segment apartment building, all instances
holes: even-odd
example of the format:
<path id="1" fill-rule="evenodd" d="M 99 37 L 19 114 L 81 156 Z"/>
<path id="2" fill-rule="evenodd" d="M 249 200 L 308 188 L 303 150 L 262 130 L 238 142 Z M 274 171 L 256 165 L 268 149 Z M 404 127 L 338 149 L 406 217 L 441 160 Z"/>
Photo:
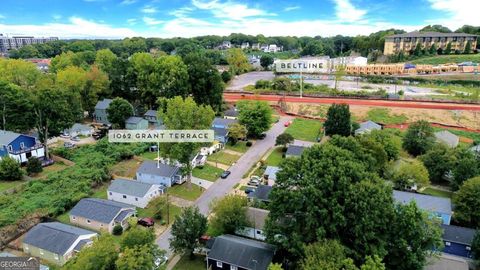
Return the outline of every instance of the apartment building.
<path id="1" fill-rule="evenodd" d="M 463 33 L 451 33 L 429 32 L 409 32 L 411 33 L 400 34 L 389 36 L 385 38 L 384 51 L 384 55 L 392 55 L 402 51 L 407 54 L 414 50 L 419 42 L 423 48 L 430 48 L 434 43 L 437 49 L 445 49 L 450 42 L 451 44 L 452 53 L 456 50 L 463 52 L 468 41 L 470 41 L 472 50 L 477 46 L 477 36 L 475 35 Z"/>
<path id="2" fill-rule="evenodd" d="M 13 49 L 18 49 L 24 46 L 29 45 L 36 44 L 40 44 L 52 41 L 58 40 L 58 37 L 34 38 L 36 37 L 30 36 L 15 36 L 9 37 L 2 34 L 0 34 L 0 53 L 5 53 Z"/>

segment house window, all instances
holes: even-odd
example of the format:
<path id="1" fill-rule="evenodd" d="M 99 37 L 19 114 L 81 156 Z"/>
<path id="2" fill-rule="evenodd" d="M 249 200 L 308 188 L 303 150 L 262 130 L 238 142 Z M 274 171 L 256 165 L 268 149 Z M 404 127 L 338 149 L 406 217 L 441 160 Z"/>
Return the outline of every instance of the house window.
<path id="1" fill-rule="evenodd" d="M 91 222 L 88 218 L 86 222 L 88 223 L 86 224 L 88 224 L 92 223 Z"/>
<path id="2" fill-rule="evenodd" d="M 449 242 L 445 242 L 445 246 L 450 246 L 452 244 Z"/>
<path id="3" fill-rule="evenodd" d="M 8 149 L 9 151 L 13 151 L 13 149 L 12 145 L 8 145 Z"/>
<path id="4" fill-rule="evenodd" d="M 123 195 L 123 198 L 126 199 L 128 197 L 125 195 Z"/>
<path id="5" fill-rule="evenodd" d="M 237 267 L 235 266 L 230 266 L 230 270 L 237 270 Z"/>
<path id="6" fill-rule="evenodd" d="M 23 149 L 25 148 L 25 146 L 24 142 L 20 142 L 20 148 Z"/>
<path id="7" fill-rule="evenodd" d="M 138 201 L 138 198 L 135 198 L 135 201 Z"/>
<path id="8" fill-rule="evenodd" d="M 55 260 L 59 260 L 59 256 L 56 254 L 55 253 L 54 258 Z"/>
<path id="9" fill-rule="evenodd" d="M 469 251 L 471 250 L 471 247 L 470 246 L 466 246 L 466 250 Z"/>
<path id="10" fill-rule="evenodd" d="M 109 192 L 109 195 L 112 195 L 112 192 Z"/>
<path id="11" fill-rule="evenodd" d="M 216 264 L 217 267 L 223 267 L 223 266 L 222 262 L 217 261 Z"/>
<path id="12" fill-rule="evenodd" d="M 261 235 L 262 233 L 262 231 L 258 230 L 257 229 L 256 233 Z"/>
<path id="13" fill-rule="evenodd" d="M 76 217 L 74 216 L 72 216 L 72 220 L 76 220 Z"/>
<path id="14" fill-rule="evenodd" d="M 100 224 L 101 227 L 103 227 L 103 224 Z"/>

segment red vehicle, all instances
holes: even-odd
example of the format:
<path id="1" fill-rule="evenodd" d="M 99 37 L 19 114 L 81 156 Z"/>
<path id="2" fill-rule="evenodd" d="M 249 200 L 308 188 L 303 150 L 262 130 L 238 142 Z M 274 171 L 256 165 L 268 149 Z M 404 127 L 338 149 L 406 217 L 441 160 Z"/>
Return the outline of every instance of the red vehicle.
<path id="1" fill-rule="evenodd" d="M 292 123 L 292 121 L 288 121 L 284 123 L 284 126 L 287 127 Z"/>
<path id="2" fill-rule="evenodd" d="M 138 224 L 142 226 L 149 227 L 155 226 L 154 225 L 154 219 L 152 218 L 147 217 L 143 218 L 140 218 L 137 223 Z"/>

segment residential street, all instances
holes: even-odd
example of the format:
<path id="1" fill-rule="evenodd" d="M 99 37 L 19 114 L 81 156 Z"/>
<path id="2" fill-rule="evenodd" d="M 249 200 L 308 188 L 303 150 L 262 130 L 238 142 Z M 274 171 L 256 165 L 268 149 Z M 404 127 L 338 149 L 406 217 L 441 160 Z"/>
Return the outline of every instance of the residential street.
<path id="1" fill-rule="evenodd" d="M 225 196 L 233 188 L 235 184 L 239 182 L 244 174 L 272 147 L 274 146 L 276 137 L 285 131 L 284 123 L 292 119 L 293 117 L 283 116 L 278 123 L 277 123 L 268 131 L 265 139 L 257 141 L 237 162 L 237 163 L 230 168 L 231 173 L 227 179 L 219 179 L 197 199 L 195 203 L 199 208 L 201 213 L 207 215 L 209 212 L 209 205 L 212 200 Z M 171 257 L 172 253 L 169 249 L 169 242 L 168 240 L 171 236 L 171 230 L 167 229 L 164 233 L 157 238 L 156 242 L 161 249 L 167 250 L 167 256 Z"/>

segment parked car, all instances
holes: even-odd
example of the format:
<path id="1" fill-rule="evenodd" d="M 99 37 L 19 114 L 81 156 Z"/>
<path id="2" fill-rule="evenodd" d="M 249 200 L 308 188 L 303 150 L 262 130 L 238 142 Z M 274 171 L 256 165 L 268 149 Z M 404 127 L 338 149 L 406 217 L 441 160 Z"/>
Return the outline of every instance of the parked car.
<path id="1" fill-rule="evenodd" d="M 137 221 L 137 225 L 138 224 L 145 227 L 150 227 L 154 226 L 154 220 L 153 218 L 145 217 L 146 218 L 141 218 Z"/>
<path id="2" fill-rule="evenodd" d="M 224 179 L 228 177 L 231 173 L 231 172 L 227 170 L 228 171 L 224 171 L 221 175 L 221 178 Z"/>
<path id="3" fill-rule="evenodd" d="M 66 133 L 63 133 L 59 135 L 61 136 L 59 137 L 64 138 L 68 138 L 66 139 L 70 138 L 70 135 Z"/>
<path id="4" fill-rule="evenodd" d="M 287 127 L 292 124 L 292 121 L 288 121 L 284 123 L 284 126 Z"/>
<path id="5" fill-rule="evenodd" d="M 74 148 L 76 145 L 74 143 L 68 142 L 64 142 L 64 147 L 67 148 Z"/>
<path id="6" fill-rule="evenodd" d="M 244 192 L 247 194 L 249 194 L 255 191 L 255 188 L 251 187 L 247 187 Z"/>
<path id="7" fill-rule="evenodd" d="M 251 179 L 248 183 L 248 185 L 254 186 L 258 186 L 260 183 L 260 181 L 259 180 Z"/>
<path id="8" fill-rule="evenodd" d="M 80 141 L 80 139 L 77 135 L 76 137 L 72 137 L 71 139 L 72 141 L 76 141 L 76 142 Z"/>
<path id="9" fill-rule="evenodd" d="M 161 256 L 155 258 L 155 262 L 154 262 L 156 267 L 158 267 L 162 265 L 165 265 L 168 261 L 168 257 L 165 255 Z"/>
<path id="10" fill-rule="evenodd" d="M 260 177 L 256 175 L 252 175 L 250 178 L 250 181 L 254 180 L 259 181 L 262 179 Z"/>

